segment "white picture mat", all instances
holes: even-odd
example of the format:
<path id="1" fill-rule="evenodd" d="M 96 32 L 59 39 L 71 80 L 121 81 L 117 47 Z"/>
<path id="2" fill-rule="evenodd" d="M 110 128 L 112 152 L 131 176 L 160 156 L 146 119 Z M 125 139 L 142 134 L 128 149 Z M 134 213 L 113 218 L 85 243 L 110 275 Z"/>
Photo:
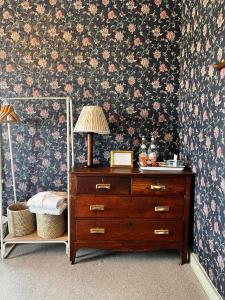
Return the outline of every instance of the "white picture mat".
<path id="1" fill-rule="evenodd" d="M 115 153 L 113 154 L 114 158 L 113 161 L 114 165 L 119 165 L 130 166 L 132 163 L 132 154 L 130 153 L 121 153 L 117 152 L 119 153 Z"/>

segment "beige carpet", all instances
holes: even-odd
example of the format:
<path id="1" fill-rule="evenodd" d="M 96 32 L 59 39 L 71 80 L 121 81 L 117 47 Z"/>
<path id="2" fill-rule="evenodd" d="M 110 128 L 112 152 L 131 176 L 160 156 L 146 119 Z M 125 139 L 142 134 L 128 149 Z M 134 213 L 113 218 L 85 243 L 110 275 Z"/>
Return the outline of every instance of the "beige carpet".
<path id="1" fill-rule="evenodd" d="M 169 300 L 206 300 L 207 298 L 191 269 L 190 265 L 179 266 L 179 255 L 174 251 L 167 252 L 127 253 L 117 253 L 95 250 L 78 251 L 80 263 L 72 266 L 65 255 L 65 249 L 63 245 L 38 245 L 18 245 L 13 251 L 8 259 L 0 262 L 0 300 L 52 300 L 70 300 L 74 299 L 79 300 Z"/>

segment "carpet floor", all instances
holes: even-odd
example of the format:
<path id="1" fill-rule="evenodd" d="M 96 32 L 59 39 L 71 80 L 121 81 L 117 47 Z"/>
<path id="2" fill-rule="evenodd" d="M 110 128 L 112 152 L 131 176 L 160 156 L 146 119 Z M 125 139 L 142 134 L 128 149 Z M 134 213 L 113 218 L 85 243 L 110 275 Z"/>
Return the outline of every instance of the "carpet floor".
<path id="1" fill-rule="evenodd" d="M 77 252 L 77 264 L 71 265 L 65 253 L 65 247 L 61 245 L 48 244 L 50 245 L 37 244 L 35 245 L 18 245 L 13 251 L 8 258 L 0 262 L 0 299 L 3 300 L 53 300 L 74 300 L 183 300 L 208 300 L 189 264 L 179 265 L 180 260 L 178 254 L 174 251 L 168 251 L 137 253 L 117 253 L 108 251 L 92 250 L 81 250 Z"/>

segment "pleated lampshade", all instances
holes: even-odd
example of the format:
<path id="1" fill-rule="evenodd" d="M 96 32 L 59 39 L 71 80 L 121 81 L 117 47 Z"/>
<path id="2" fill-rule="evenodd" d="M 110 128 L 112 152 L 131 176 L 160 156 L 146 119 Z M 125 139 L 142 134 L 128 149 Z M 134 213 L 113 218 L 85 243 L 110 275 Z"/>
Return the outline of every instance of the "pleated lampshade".
<path id="1" fill-rule="evenodd" d="M 75 126 L 74 131 L 75 132 L 76 132 L 96 133 L 101 134 L 109 134 L 110 132 L 104 113 L 101 107 L 99 106 L 84 106 L 82 110 Z"/>
<path id="2" fill-rule="evenodd" d="M 19 118 L 18 117 L 14 111 L 13 107 L 10 105 L 6 104 L 2 106 L 0 110 L 0 123 L 14 123 L 19 122 Z"/>

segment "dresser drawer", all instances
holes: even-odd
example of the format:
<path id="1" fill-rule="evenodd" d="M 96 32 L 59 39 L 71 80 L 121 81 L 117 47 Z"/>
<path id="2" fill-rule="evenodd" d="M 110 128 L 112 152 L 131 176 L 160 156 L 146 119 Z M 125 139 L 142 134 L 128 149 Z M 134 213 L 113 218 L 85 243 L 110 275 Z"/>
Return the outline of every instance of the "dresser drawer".
<path id="1" fill-rule="evenodd" d="M 156 177 L 148 178 L 144 177 L 146 178 L 132 178 L 132 183 L 131 190 L 133 195 L 173 195 L 184 194 L 185 190 L 185 179 L 177 177 L 175 178 L 168 178 Z"/>
<path id="2" fill-rule="evenodd" d="M 128 195 L 130 192 L 130 178 L 128 177 L 110 177 L 105 176 L 101 177 L 100 176 L 98 177 L 77 177 L 77 193 L 80 194 L 87 194 L 108 195 Z"/>
<path id="3" fill-rule="evenodd" d="M 96 241 L 149 241 L 180 241 L 182 238 L 182 231 L 183 229 L 182 222 L 168 221 L 161 221 L 160 223 L 156 221 L 142 220 L 105 220 L 101 220 L 98 219 L 94 220 L 76 220 L 76 240 L 81 241 L 81 240 L 85 241 L 89 240 Z"/>
<path id="4" fill-rule="evenodd" d="M 118 196 L 112 196 L 84 195 L 80 195 L 76 197 L 76 218 L 87 218 L 91 217 L 106 218 L 139 218 L 162 219 L 175 219 L 182 218 L 183 214 L 183 199 L 178 197 L 164 197 L 166 198 L 151 196 L 140 197 Z"/>

